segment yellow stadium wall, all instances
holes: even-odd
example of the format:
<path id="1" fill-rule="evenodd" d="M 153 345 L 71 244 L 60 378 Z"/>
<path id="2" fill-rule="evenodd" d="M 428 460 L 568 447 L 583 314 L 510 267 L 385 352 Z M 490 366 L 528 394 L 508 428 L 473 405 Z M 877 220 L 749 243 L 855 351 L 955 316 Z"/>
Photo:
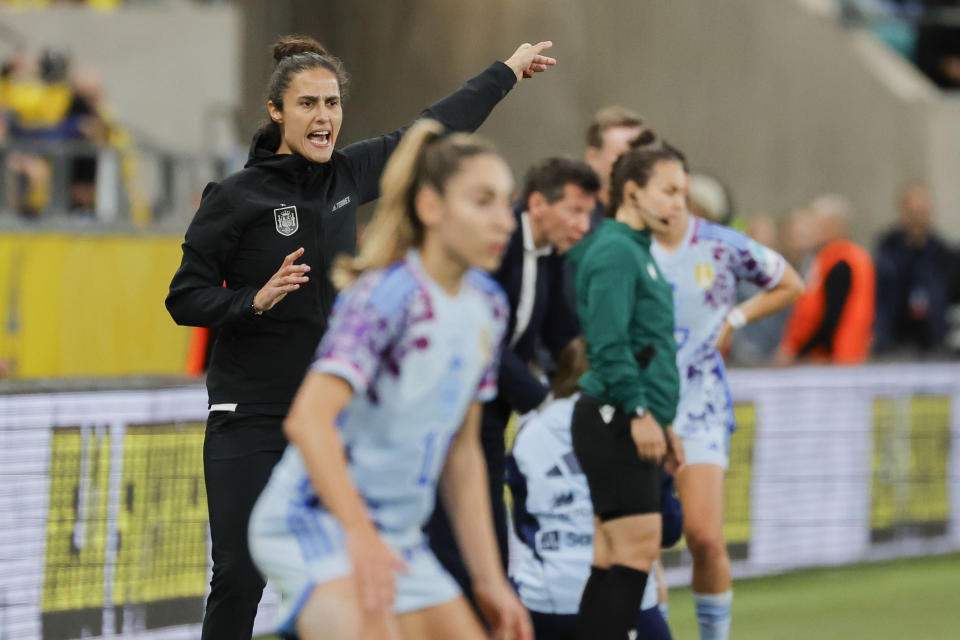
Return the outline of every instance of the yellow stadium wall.
<path id="1" fill-rule="evenodd" d="M 0 359 L 12 361 L 12 378 L 87 376 L 156 375 L 180 374 L 183 370 L 190 330 L 176 326 L 166 311 L 163 303 L 170 280 L 179 263 L 181 238 L 168 236 L 130 236 L 0 233 Z"/>

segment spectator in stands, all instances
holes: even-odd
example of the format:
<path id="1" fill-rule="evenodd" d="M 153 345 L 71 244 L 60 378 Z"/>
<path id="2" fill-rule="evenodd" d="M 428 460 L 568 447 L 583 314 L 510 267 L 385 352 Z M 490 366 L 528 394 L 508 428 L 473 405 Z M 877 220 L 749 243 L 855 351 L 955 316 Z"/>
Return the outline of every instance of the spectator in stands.
<path id="1" fill-rule="evenodd" d="M 935 232 L 930 194 L 926 184 L 912 183 L 902 189 L 899 199 L 900 220 L 898 225 L 881 237 L 875 253 L 877 280 L 877 301 L 874 350 L 879 353 L 903 350 L 916 350 L 927 352 L 941 345 L 946 332 L 946 314 L 956 270 L 955 259 L 947 245 Z"/>
<path id="2" fill-rule="evenodd" d="M 804 277 L 808 274 L 816 253 L 818 240 L 817 235 L 817 222 L 815 213 L 810 208 L 799 208 L 788 213 L 783 223 L 783 229 L 781 238 L 782 254 L 793 267 Z"/>
<path id="3" fill-rule="evenodd" d="M 939 87 L 946 89 L 960 89 L 960 2 L 956 0 L 924 0 L 927 10 L 918 26 L 916 48 L 916 63 Z"/>
<path id="4" fill-rule="evenodd" d="M 8 140 L 15 149 L 9 159 L 9 168 L 13 182 L 11 207 L 24 215 L 35 216 L 50 204 L 53 166 L 52 156 L 59 153 L 68 153 L 66 184 L 70 190 L 63 204 L 70 211 L 92 215 L 95 204 L 95 190 L 97 151 L 96 146 L 107 143 L 107 128 L 101 107 L 102 91 L 97 77 L 89 73 L 72 77 L 70 60 L 64 53 L 47 49 L 36 59 L 21 51 L 7 60 L 0 72 L 0 106 L 4 110 L 8 127 Z"/>
<path id="5" fill-rule="evenodd" d="M 70 163 L 71 169 L 69 202 L 68 206 L 71 213 L 93 215 L 96 205 L 97 148 L 106 145 L 110 142 L 110 128 L 105 114 L 102 82 L 99 74 L 92 70 L 84 70 L 74 74 L 71 80 L 73 95 L 67 115 L 68 135 L 73 142 L 87 142 L 86 149 L 73 156 Z"/>
<path id="6" fill-rule="evenodd" d="M 565 263 L 563 257 L 588 231 L 600 184 L 596 175 L 586 163 L 564 158 L 549 158 L 533 166 L 527 174 L 520 202 L 515 206 L 516 228 L 500 266 L 493 276 L 507 294 L 511 310 L 498 378 L 498 397 L 484 405 L 481 435 L 488 473 L 495 528 L 504 566 L 507 558 L 507 524 L 503 493 L 505 478 L 505 430 L 512 411 L 525 414 L 539 407 L 551 391 L 530 369 L 538 339 L 555 359 L 580 332 L 575 309 L 564 294 Z M 434 553 L 468 593 L 467 576 L 439 501 L 438 508 L 427 528 Z"/>
<path id="7" fill-rule="evenodd" d="M 730 225 L 734 216 L 734 212 L 731 195 L 727 187 L 715 177 L 701 173 L 691 173 L 688 200 L 689 213 L 718 224 Z"/>
<path id="8" fill-rule="evenodd" d="M 811 205 L 816 217 L 821 248 L 813 262 L 806 283 L 806 290 L 797 300 L 775 359 L 777 365 L 787 365 L 799 361 L 842 364 L 858 364 L 866 361 L 870 349 L 875 303 L 875 274 L 872 260 L 868 252 L 848 239 L 847 234 L 851 208 L 846 198 L 838 195 L 825 195 L 817 198 Z"/>

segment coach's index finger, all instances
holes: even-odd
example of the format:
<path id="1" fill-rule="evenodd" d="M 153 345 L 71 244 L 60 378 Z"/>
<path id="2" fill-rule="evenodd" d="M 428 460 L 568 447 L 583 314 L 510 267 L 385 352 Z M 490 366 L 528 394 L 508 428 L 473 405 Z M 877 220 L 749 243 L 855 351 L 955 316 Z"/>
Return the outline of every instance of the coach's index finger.
<path id="1" fill-rule="evenodd" d="M 284 260 L 281 266 L 281 269 L 285 267 L 289 266 L 297 259 L 301 257 L 304 253 L 304 248 L 300 247 L 295 251 L 287 255 Z"/>
<path id="2" fill-rule="evenodd" d="M 538 55 L 544 50 L 553 46 L 553 41 L 542 41 L 532 46 L 535 62 L 551 65 L 551 66 L 556 64 L 556 59 L 548 56 L 544 56 Z"/>

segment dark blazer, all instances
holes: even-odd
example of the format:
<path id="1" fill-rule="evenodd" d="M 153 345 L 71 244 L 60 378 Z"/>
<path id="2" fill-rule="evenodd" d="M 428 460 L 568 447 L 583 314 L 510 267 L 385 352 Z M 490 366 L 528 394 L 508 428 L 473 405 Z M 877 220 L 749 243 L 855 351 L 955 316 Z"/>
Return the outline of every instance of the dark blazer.
<path id="1" fill-rule="evenodd" d="M 530 372 L 529 362 L 533 359 L 538 338 L 556 359 L 564 347 L 580 333 L 575 310 L 564 293 L 565 283 L 565 260 L 555 252 L 537 259 L 537 282 L 532 313 L 526 329 L 511 349 L 510 344 L 516 325 L 516 312 L 520 297 L 523 267 L 523 234 L 520 215 L 522 208 L 515 204 L 514 211 L 517 221 L 517 228 L 512 237 L 499 269 L 493 274 L 506 293 L 511 308 L 499 373 L 499 401 L 505 401 L 514 410 L 524 413 L 540 406 L 550 390 Z"/>

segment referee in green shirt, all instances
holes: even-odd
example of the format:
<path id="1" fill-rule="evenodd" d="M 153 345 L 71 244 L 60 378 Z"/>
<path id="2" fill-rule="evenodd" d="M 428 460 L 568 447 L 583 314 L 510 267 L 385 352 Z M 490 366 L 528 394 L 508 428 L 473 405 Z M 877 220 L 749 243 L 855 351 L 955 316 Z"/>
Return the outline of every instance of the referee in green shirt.
<path id="1" fill-rule="evenodd" d="M 664 228 L 686 208 L 687 182 L 681 154 L 665 145 L 657 149 L 638 149 L 622 155 L 613 168 L 607 217 L 600 227 L 566 254 L 576 268 L 577 309 L 587 347 L 589 370 L 579 381 L 583 393 L 574 410 L 572 429 L 574 451 L 589 483 L 595 516 L 594 563 L 582 597 L 577 621 L 577 639 L 623 639 L 634 625 L 649 571 L 659 552 L 661 533 L 660 498 L 663 460 L 678 468 L 684 461 L 682 445 L 671 429 L 679 396 L 672 289 L 664 279 L 650 253 L 650 230 Z"/>

